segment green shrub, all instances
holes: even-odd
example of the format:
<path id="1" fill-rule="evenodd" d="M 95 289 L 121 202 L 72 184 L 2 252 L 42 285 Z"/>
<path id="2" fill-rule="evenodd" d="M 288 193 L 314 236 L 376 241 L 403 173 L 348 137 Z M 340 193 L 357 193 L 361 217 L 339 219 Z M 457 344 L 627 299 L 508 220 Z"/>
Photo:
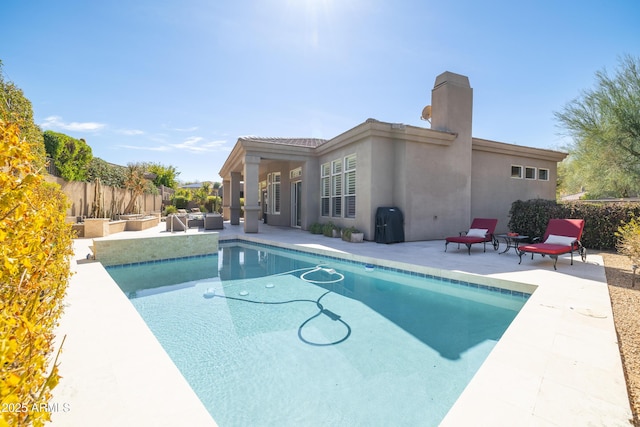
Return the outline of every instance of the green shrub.
<path id="1" fill-rule="evenodd" d="M 533 237 L 540 237 L 544 234 L 549 218 L 578 218 L 586 220 L 581 242 L 585 247 L 599 250 L 615 250 L 617 246 L 617 238 L 616 233 L 621 223 L 626 223 L 635 216 L 640 216 L 640 203 L 588 203 L 582 202 L 558 203 L 552 200 L 533 199 L 526 201 L 517 201 L 513 203 L 510 212 L 509 229 L 522 235 L 527 235 Z"/>
<path id="2" fill-rule="evenodd" d="M 165 209 L 164 214 L 165 216 L 176 213 L 178 208 L 176 206 L 172 205 L 168 205 Z"/>
<path id="3" fill-rule="evenodd" d="M 65 219 L 68 202 L 58 185 L 46 183 L 34 164 L 34 159 L 28 142 L 21 138 L 18 126 L 0 120 L 0 258 L 4 260 L 0 267 L 0 380 L 0 426 L 42 426 L 51 418 L 48 403 L 52 396 L 51 391 L 59 381 L 57 357 L 53 360 L 54 342 L 54 331 L 63 309 L 63 301 L 70 273 L 70 260 L 72 253 L 72 229 Z"/>
<path id="4" fill-rule="evenodd" d="M 87 177 L 89 165 L 93 157 L 91 147 L 82 139 L 76 139 L 64 134 L 54 132 L 49 130 L 44 132 L 44 142 L 46 150 L 48 156 L 52 157 L 55 165 L 63 178 L 68 181 L 85 181 Z"/>
<path id="5" fill-rule="evenodd" d="M 186 209 L 188 205 L 189 199 L 183 196 L 174 196 L 172 202 L 173 200 L 173 203 L 177 209 Z"/>
<path id="6" fill-rule="evenodd" d="M 322 234 L 327 237 L 333 237 L 333 231 L 339 231 L 340 229 L 341 228 L 331 222 L 327 222 L 329 223 L 325 223 L 322 227 Z"/>
<path id="7" fill-rule="evenodd" d="M 313 234 L 323 234 L 323 225 L 320 223 L 314 223 L 309 226 L 309 232 Z"/>
<path id="8" fill-rule="evenodd" d="M 358 229 L 354 227 L 347 227 L 342 230 L 342 240 L 350 242 L 352 234 L 356 233 L 360 233 L 362 232 Z"/>
<path id="9" fill-rule="evenodd" d="M 620 226 L 616 235 L 618 237 L 617 246 L 618 252 L 629 257 L 634 266 L 640 266 L 640 220 L 634 216 L 627 222 Z"/>
<path id="10" fill-rule="evenodd" d="M 555 218 L 562 217 L 557 203 L 553 200 L 534 199 L 526 201 L 517 201 L 513 202 L 510 212 L 509 230 L 524 235 L 534 237 L 538 237 L 544 234 L 549 218 Z"/>

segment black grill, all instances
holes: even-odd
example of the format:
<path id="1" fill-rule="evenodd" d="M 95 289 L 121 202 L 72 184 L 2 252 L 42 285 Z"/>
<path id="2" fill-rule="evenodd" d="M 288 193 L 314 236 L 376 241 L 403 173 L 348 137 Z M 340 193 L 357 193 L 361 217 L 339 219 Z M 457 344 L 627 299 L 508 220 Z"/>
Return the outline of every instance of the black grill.
<path id="1" fill-rule="evenodd" d="M 404 221 L 402 212 L 396 207 L 378 207 L 376 215 L 375 243 L 397 243 L 405 241 L 404 232 Z"/>

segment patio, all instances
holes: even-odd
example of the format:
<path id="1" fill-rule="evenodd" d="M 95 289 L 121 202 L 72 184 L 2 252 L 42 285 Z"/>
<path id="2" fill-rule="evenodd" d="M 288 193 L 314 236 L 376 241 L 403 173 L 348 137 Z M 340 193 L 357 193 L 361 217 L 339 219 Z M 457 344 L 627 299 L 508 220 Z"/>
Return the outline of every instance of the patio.
<path id="1" fill-rule="evenodd" d="M 521 266 L 513 251 L 501 254 L 489 248 L 483 253 L 481 245 L 475 245 L 468 256 L 466 248 L 453 245 L 444 253 L 444 241 L 409 242 L 387 245 L 370 242 L 355 244 L 294 229 L 260 225 L 260 234 L 244 234 L 243 225 L 233 226 L 226 222 L 219 239 L 239 238 L 276 244 L 296 245 L 320 251 L 334 251 L 382 260 L 393 265 L 412 264 L 443 271 L 445 275 L 468 274 L 478 276 L 479 280 L 498 279 L 539 286 L 444 420 L 441 426 L 480 425 L 503 426 L 520 425 L 553 426 L 586 425 L 629 426 L 631 415 L 602 260 L 599 256 L 589 254 L 586 263 L 576 260 L 571 267 L 567 256 L 559 259 L 556 272 L 550 259 L 524 257 Z M 85 426 L 89 418 L 95 426 L 132 425 L 216 425 L 208 413 L 124 295 L 99 263 L 86 261 L 92 239 L 76 239 L 73 271 L 64 313 L 57 336 L 67 335 L 61 359 L 60 372 L 63 378 L 54 392 L 52 403 L 69 404 L 70 411 L 52 413 L 53 426 Z M 163 224 L 148 230 L 118 233 L 107 238 L 112 239 L 168 235 Z M 189 229 L 186 233 L 211 233 L 202 229 Z"/>

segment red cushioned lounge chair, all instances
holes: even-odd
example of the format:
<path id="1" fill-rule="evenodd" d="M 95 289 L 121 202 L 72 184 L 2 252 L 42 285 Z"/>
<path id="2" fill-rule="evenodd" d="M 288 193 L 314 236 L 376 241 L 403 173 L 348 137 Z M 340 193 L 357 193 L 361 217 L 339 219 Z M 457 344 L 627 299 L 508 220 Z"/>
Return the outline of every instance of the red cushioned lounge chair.
<path id="1" fill-rule="evenodd" d="M 571 265 L 573 265 L 573 252 L 576 251 L 580 254 L 583 262 L 586 260 L 586 250 L 582 245 L 580 241 L 584 226 L 584 219 L 550 219 L 544 235 L 542 239 L 536 238 L 532 244 L 520 245 L 517 249 L 521 264 L 522 256 L 526 253 L 531 253 L 532 259 L 534 254 L 549 255 L 554 261 L 554 270 L 557 270 L 556 264 L 558 256 L 567 253 L 571 253 Z"/>
<path id="2" fill-rule="evenodd" d="M 448 243 L 458 243 L 458 248 L 460 244 L 465 244 L 467 248 L 470 256 L 471 244 L 483 243 L 485 253 L 486 251 L 486 242 L 491 242 L 491 243 L 496 251 L 500 245 L 493 235 L 498 221 L 497 219 L 481 218 L 475 218 L 472 222 L 470 229 L 466 232 L 460 232 L 460 236 L 446 237 L 445 248 L 446 253 Z"/>

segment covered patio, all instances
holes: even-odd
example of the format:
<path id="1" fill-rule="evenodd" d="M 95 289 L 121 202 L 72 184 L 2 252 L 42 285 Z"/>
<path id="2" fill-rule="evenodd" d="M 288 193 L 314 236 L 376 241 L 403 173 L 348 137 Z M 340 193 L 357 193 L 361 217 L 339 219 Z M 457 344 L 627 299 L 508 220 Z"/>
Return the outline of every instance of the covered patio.
<path id="1" fill-rule="evenodd" d="M 298 182 L 302 185 L 299 190 L 300 194 L 307 192 L 306 186 L 311 182 L 317 183 L 320 177 L 312 176 L 317 167 L 311 167 L 310 163 L 316 163 L 311 150 L 327 141 L 321 139 L 305 138 L 269 138 L 243 137 L 239 139 L 220 172 L 223 179 L 223 217 L 233 225 L 240 225 L 241 211 L 241 199 L 244 195 L 244 209 L 243 232 L 248 233 L 258 233 L 258 223 L 269 215 L 273 216 L 271 220 L 275 225 L 289 226 L 306 228 L 308 221 L 306 212 L 316 212 L 319 204 L 310 197 L 293 200 L 287 186 L 292 182 Z M 278 186 L 278 193 L 271 196 L 270 200 L 266 197 L 268 185 Z M 300 176 L 283 176 L 278 172 L 282 170 L 291 171 L 300 170 Z M 290 210 L 281 208 L 292 206 Z M 274 180 L 277 172 L 278 181 Z M 275 173 L 272 179 L 270 172 Z"/>

